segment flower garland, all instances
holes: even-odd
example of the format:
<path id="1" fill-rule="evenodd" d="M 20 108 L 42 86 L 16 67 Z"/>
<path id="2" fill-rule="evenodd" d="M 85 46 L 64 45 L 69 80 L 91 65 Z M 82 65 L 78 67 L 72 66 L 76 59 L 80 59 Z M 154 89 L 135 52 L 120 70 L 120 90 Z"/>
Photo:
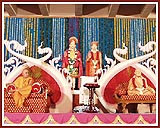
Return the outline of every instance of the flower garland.
<path id="1" fill-rule="evenodd" d="M 78 52 L 75 48 L 74 58 L 72 60 L 71 54 L 71 50 L 69 48 L 68 53 L 68 60 L 70 65 L 71 65 L 75 64 L 78 53 Z"/>
<path id="2" fill-rule="evenodd" d="M 31 68 L 32 72 L 32 77 L 36 79 L 41 77 L 42 75 L 41 70 L 42 69 L 36 66 L 34 66 Z"/>
<path id="3" fill-rule="evenodd" d="M 79 52 L 75 49 L 74 51 L 71 51 L 69 48 L 68 53 L 68 63 L 69 61 L 68 69 L 70 73 L 70 74 L 75 75 L 79 74 L 78 73 L 78 69 L 74 67 L 75 62 L 76 64 L 76 60 L 78 53 Z"/>

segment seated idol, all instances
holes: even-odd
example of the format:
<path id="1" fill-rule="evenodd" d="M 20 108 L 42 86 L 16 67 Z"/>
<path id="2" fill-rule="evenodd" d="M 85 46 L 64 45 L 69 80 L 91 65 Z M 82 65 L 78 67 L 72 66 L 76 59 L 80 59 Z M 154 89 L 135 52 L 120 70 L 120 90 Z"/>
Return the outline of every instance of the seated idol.
<path id="1" fill-rule="evenodd" d="M 78 43 L 78 39 L 75 37 L 70 37 L 69 40 L 69 49 L 67 49 L 64 53 L 63 59 L 62 62 L 62 68 L 66 68 L 68 70 L 70 77 L 71 75 L 72 81 L 72 89 L 75 89 L 75 80 L 80 78 L 80 77 L 82 74 L 82 69 L 83 71 L 82 66 L 81 54 L 76 48 L 76 44 Z M 80 80 L 78 80 L 78 89 L 80 87 L 80 83 L 79 82 Z"/>
<path id="2" fill-rule="evenodd" d="M 28 99 L 28 97 L 30 94 L 32 89 L 32 85 L 34 81 L 32 77 L 30 75 L 30 71 L 28 67 L 27 67 L 23 69 L 22 74 L 22 75 L 17 78 L 13 83 L 16 88 L 16 89 L 12 91 L 12 95 L 15 102 L 15 105 L 18 107 L 20 107 L 24 105 L 24 102 L 27 97 Z"/>
<path id="3" fill-rule="evenodd" d="M 148 86 L 146 79 L 141 75 L 141 71 L 138 69 L 136 69 L 134 73 L 135 75 L 130 79 L 128 87 L 128 95 L 151 95 L 155 94 L 155 91 L 152 87 Z"/>

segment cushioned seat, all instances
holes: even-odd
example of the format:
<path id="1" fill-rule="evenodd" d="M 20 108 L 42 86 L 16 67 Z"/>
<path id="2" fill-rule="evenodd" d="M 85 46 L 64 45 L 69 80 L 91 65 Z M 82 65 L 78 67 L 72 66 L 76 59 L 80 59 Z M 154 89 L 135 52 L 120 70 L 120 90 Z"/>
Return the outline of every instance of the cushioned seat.
<path id="1" fill-rule="evenodd" d="M 50 94 L 49 87 L 49 86 L 46 81 L 45 83 L 43 80 L 35 80 L 36 85 L 39 84 L 40 86 L 41 87 L 36 86 L 32 86 L 32 91 L 30 95 L 25 101 L 22 107 L 16 107 L 15 104 L 14 100 L 11 93 L 9 93 L 9 88 L 5 89 L 4 98 L 4 110 L 5 112 L 16 113 L 16 112 L 21 113 L 25 112 L 26 113 L 42 113 L 49 112 L 50 103 L 49 100 L 50 100 L 48 96 L 47 96 L 49 92 Z M 35 85 L 34 83 L 33 85 Z M 35 93 L 34 91 L 35 89 Z"/>
<path id="2" fill-rule="evenodd" d="M 121 98 L 121 100 L 127 100 L 132 101 L 132 100 L 145 101 L 143 100 L 147 101 L 156 100 L 156 96 L 154 95 L 122 95 Z"/>
<path id="3" fill-rule="evenodd" d="M 127 104 L 134 103 L 145 103 L 150 104 L 150 112 L 152 112 L 152 104 L 155 104 L 156 102 L 156 97 L 155 93 L 154 95 L 129 95 L 127 94 L 128 86 L 128 82 L 126 82 L 119 84 L 116 88 L 114 93 L 114 97 L 117 104 L 121 104 L 122 108 L 122 112 L 124 112 Z"/>

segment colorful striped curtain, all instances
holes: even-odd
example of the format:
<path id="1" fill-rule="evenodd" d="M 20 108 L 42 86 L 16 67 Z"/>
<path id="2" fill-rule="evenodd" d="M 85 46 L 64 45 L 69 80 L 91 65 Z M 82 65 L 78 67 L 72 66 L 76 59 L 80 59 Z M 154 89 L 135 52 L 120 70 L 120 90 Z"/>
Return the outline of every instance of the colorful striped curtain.
<path id="1" fill-rule="evenodd" d="M 115 38 L 114 45 L 115 43 L 114 47 L 118 47 L 123 48 L 124 46 L 124 45 L 128 47 L 128 56 L 126 56 L 126 59 L 130 59 L 134 58 L 143 54 L 138 48 L 138 43 L 141 43 L 143 45 L 150 41 L 156 41 L 156 20 L 154 19 L 115 19 L 114 24 L 115 24 L 114 31 L 114 40 Z"/>
<path id="2" fill-rule="evenodd" d="M 135 58 L 133 57 L 139 56 L 143 54 L 137 48 L 137 44 L 140 42 L 145 45 L 150 40 L 156 41 L 156 19 L 138 19 L 106 18 L 18 18 L 4 17 L 4 39 L 11 40 L 17 40 L 19 43 L 24 44 L 24 41 L 27 40 L 28 44 L 27 48 L 23 54 L 36 58 L 43 56 L 38 54 L 37 50 L 39 45 L 43 42 L 43 47 L 50 47 L 53 51 L 53 57 L 57 57 L 60 53 L 62 56 L 64 52 L 68 47 L 68 41 L 69 37 L 74 36 L 78 37 L 79 43 L 77 44 L 77 48 L 82 54 L 83 65 L 85 68 L 85 62 L 87 53 L 90 49 L 90 43 L 93 41 L 99 41 L 99 49 L 102 53 L 103 57 L 103 66 L 105 63 L 104 59 L 105 53 L 109 57 L 113 59 L 113 48 L 122 48 L 125 44 L 128 48 L 128 54 L 125 59 Z M 12 56 L 4 47 L 4 62 Z"/>

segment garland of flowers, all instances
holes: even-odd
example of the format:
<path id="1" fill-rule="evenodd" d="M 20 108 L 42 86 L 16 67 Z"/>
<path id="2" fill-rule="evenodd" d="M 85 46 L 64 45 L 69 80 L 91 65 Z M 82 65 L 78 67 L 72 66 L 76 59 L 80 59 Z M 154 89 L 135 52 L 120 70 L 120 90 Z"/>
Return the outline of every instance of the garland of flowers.
<path id="1" fill-rule="evenodd" d="M 75 48 L 75 51 L 72 58 L 71 54 L 71 50 L 69 48 L 68 53 L 68 63 L 69 61 L 68 69 L 70 73 L 70 74 L 75 75 L 79 74 L 78 73 L 78 69 L 73 66 L 76 62 L 77 54 L 78 56 L 78 52 Z"/>
<path id="2" fill-rule="evenodd" d="M 70 65 L 71 65 L 75 64 L 78 53 L 78 52 L 75 48 L 75 55 L 73 59 L 72 59 L 70 54 L 71 52 L 70 48 L 68 51 L 68 60 Z"/>
<path id="3" fill-rule="evenodd" d="M 41 77 L 42 73 L 41 75 L 41 68 L 34 66 L 33 66 L 31 70 L 32 70 L 32 77 L 36 79 Z"/>

